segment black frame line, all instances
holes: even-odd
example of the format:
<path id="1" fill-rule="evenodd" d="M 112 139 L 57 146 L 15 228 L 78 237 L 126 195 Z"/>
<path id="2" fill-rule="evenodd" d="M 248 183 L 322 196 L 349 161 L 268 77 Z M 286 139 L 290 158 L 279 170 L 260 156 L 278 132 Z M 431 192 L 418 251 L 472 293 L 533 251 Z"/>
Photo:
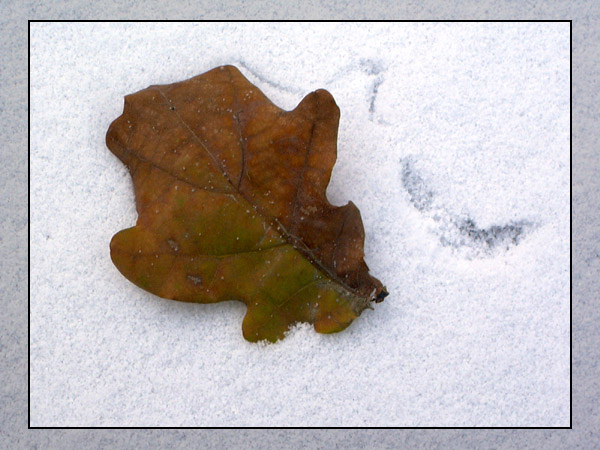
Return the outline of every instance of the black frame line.
<path id="1" fill-rule="evenodd" d="M 29 21 L 28 26 L 28 35 L 27 39 L 28 53 L 27 63 L 28 81 L 27 91 L 28 111 L 28 136 L 27 140 L 28 144 L 27 172 L 28 174 L 27 180 L 28 190 L 28 202 L 27 206 L 28 222 L 27 232 L 28 236 L 27 250 L 28 282 L 27 289 L 28 303 L 27 307 L 28 319 L 27 330 L 28 340 L 27 344 L 28 348 L 28 354 L 27 358 L 28 366 L 27 370 L 28 392 L 28 428 L 31 429 L 30 410 L 31 412 L 30 403 L 31 382 L 30 379 L 30 323 L 30 299 L 31 279 L 30 275 L 31 271 L 30 242 L 31 241 L 30 236 L 31 228 L 30 230 L 31 216 L 30 212 L 31 204 L 31 192 L 30 183 L 31 177 L 30 166 L 31 140 L 30 131 L 31 115 L 30 106 L 31 102 L 30 95 L 30 59 L 31 55 L 30 48 L 30 27 L 31 23 Z"/>
<path id="2" fill-rule="evenodd" d="M 28 102 L 28 154 L 27 169 L 28 177 L 27 181 L 28 191 L 28 242 L 27 247 L 28 265 L 28 303 L 27 307 L 28 315 L 28 324 L 27 328 L 28 340 L 28 429 L 68 430 L 73 429 L 154 429 L 177 430 L 200 429 L 371 429 L 446 430 L 450 429 L 465 430 L 520 430 L 524 429 L 533 430 L 571 430 L 573 426 L 573 356 L 572 345 L 573 341 L 572 332 L 573 325 L 572 302 L 572 289 L 573 285 L 572 270 L 572 191 L 572 59 L 572 20 L 556 20 L 551 20 L 28 20 L 28 54 L 27 58 L 28 76 L 27 98 Z M 569 184 L 570 195 L 569 210 L 569 241 L 570 263 L 569 267 L 570 303 L 569 313 L 570 319 L 569 333 L 570 387 L 569 399 L 570 413 L 569 426 L 561 427 L 518 426 L 514 427 L 453 427 L 449 426 L 403 427 L 343 427 L 300 427 L 296 426 L 282 427 L 266 427 L 262 426 L 238 427 L 221 426 L 207 427 L 196 427 L 184 426 L 180 427 L 118 426 L 114 427 L 106 426 L 97 427 L 71 426 L 60 427 L 56 426 L 31 426 L 31 408 L 30 399 L 31 385 L 30 368 L 31 364 L 30 347 L 31 335 L 30 324 L 31 270 L 30 244 L 31 240 L 31 170 L 30 166 L 31 144 L 31 135 L 30 131 L 31 121 L 31 70 L 31 44 L 31 23 L 206 23 L 204 22 L 283 23 L 438 23 L 569 23 L 569 154 L 570 179 Z"/>
<path id="3" fill-rule="evenodd" d="M 227 23 L 231 22 L 242 23 L 571 23 L 573 20 L 565 19 L 489 19 L 473 20 L 475 19 L 455 20 L 427 19 L 421 20 L 325 20 L 319 19 L 315 20 L 309 19 L 273 20 L 250 20 L 234 19 L 228 20 L 224 19 L 186 20 L 151 20 L 147 19 L 141 20 L 105 20 L 67 19 L 63 20 L 41 19 L 30 19 L 27 23 L 202 23 L 206 22 L 211 23 Z"/>
<path id="4" fill-rule="evenodd" d="M 572 21 L 569 21 L 569 44 L 570 49 L 569 56 L 569 106 L 569 120 L 570 164 L 570 181 L 569 186 L 570 190 L 569 215 L 569 231 L 570 269 L 569 273 L 570 283 L 570 287 L 569 291 L 570 297 L 570 306 L 569 310 L 570 316 L 570 352 L 569 350 L 570 363 L 570 429 L 572 429 L 573 423 L 573 404 L 572 400 L 573 384 L 572 367 L 573 369 L 572 340 L 572 328 L 573 324 L 572 307 L 572 289 L 573 285 L 572 272 L 572 259 L 573 255 L 572 234 L 572 202 L 573 200 L 572 187 L 572 107 L 573 103 L 572 98 L 572 71 L 573 67 L 572 60 Z"/>

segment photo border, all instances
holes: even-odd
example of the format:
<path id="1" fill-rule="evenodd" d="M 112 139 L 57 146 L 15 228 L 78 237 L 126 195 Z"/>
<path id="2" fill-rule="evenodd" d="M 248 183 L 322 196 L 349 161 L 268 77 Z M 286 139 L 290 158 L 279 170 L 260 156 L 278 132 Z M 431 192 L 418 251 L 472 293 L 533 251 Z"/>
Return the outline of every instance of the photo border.
<path id="1" fill-rule="evenodd" d="M 295 430 L 304 429 L 319 430 L 323 429 L 346 430 L 522 430 L 571 430 L 573 426 L 573 339 L 572 288 L 573 284 L 572 269 L 573 248 L 572 243 L 572 205 L 573 201 L 572 188 L 572 82 L 572 52 L 572 20 L 487 20 L 480 20 L 28 20 L 27 35 L 28 56 L 27 61 L 27 104 L 28 108 L 27 129 L 28 148 L 27 171 L 28 205 L 27 209 L 28 225 L 27 264 L 28 271 L 27 304 L 28 323 L 27 332 L 27 379 L 28 383 L 27 398 L 27 425 L 29 430 L 94 430 L 98 429 L 119 430 L 226 430 L 235 429 L 258 430 Z M 30 72 L 31 48 L 31 23 L 188 23 L 198 23 L 210 22 L 265 23 L 318 23 L 322 22 L 335 23 L 343 22 L 360 23 L 546 23 L 569 23 L 569 172 L 569 187 L 570 191 L 569 214 L 569 321 L 569 408 L 570 412 L 569 426 L 555 427 L 524 426 L 512 427 L 438 427 L 434 426 L 418 427 L 343 427 L 301 427 L 297 426 L 275 427 L 250 426 L 246 427 L 225 426 L 213 427 L 191 427 L 187 426 L 177 427 L 162 427 L 120 426 L 116 427 L 102 426 L 87 427 L 83 426 L 31 426 L 31 419 L 30 334 L 31 260 L 30 256 L 31 228 L 31 212 L 30 207 L 31 199 L 30 172 L 31 140 L 31 76 Z"/>

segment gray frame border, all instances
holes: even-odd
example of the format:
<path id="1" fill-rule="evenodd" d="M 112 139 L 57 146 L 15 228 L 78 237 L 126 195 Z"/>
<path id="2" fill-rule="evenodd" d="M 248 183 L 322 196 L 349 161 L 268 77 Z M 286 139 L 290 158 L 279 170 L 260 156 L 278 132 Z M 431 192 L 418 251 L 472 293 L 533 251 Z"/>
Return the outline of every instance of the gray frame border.
<path id="1" fill-rule="evenodd" d="M 199 13 L 202 5 L 172 4 L 169 15 L 171 19 L 193 18 L 198 20 L 221 19 L 313 19 L 315 14 L 334 20 L 450 20 L 457 19 L 572 20 L 572 91 L 573 95 L 572 114 L 572 271 L 573 363 L 572 430 L 408 430 L 404 429 L 370 430 L 351 429 L 347 430 L 108 430 L 30 430 L 27 426 L 27 366 L 28 224 L 27 93 L 28 20 L 125 18 L 121 8 L 108 0 L 92 4 L 78 0 L 70 0 L 60 5 L 43 5 L 34 1 L 0 6 L 0 22 L 5 38 L 0 45 L 5 65 L 0 73 L 2 91 L 0 117 L 4 126 L 0 133 L 0 146 L 3 150 L 1 175 L 9 177 L 0 181 L 0 195 L 7 219 L 1 222 L 0 248 L 4 257 L 0 261 L 0 293 L 4 303 L 1 313 L 0 350 L 4 364 L 0 369 L 0 438 L 9 448 L 52 447 L 85 447 L 136 448 L 140 447 L 167 448 L 175 446 L 254 448 L 277 448 L 281 446 L 334 448 L 363 447 L 373 448 L 420 447 L 462 448 L 466 446 L 539 448 L 544 447 L 589 447 L 600 442 L 598 405 L 600 401 L 598 385 L 594 378 L 600 354 L 598 321 L 600 313 L 594 302 L 600 292 L 597 274 L 588 269 L 599 267 L 600 243 L 594 242 L 600 223 L 597 206 L 600 195 L 600 181 L 595 178 L 599 164 L 595 152 L 600 142 L 597 127 L 600 70 L 596 63 L 600 58 L 600 32 L 597 27 L 600 6 L 593 0 L 539 3 L 526 1 L 501 3 L 488 0 L 479 3 L 477 10 L 457 1 L 441 3 L 426 1 L 417 6 L 388 5 L 382 0 L 364 7 L 354 7 L 340 0 L 322 6 L 319 10 L 296 11 L 282 0 L 279 8 L 270 8 L 261 14 L 260 8 L 253 9 L 252 17 L 241 17 L 239 9 L 227 17 L 226 6 L 208 6 L 203 14 Z M 126 16 L 160 20 L 163 10 L 160 0 L 133 2 Z"/>

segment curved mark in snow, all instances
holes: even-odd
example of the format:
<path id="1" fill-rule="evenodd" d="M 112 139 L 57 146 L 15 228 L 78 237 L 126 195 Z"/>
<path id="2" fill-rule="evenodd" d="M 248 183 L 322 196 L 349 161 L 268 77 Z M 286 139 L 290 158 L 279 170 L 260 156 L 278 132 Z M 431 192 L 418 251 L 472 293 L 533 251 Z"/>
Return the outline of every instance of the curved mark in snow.
<path id="1" fill-rule="evenodd" d="M 440 243 L 444 246 L 451 247 L 456 251 L 469 259 L 473 257 L 491 257 L 497 255 L 498 251 L 507 251 L 512 247 L 518 245 L 521 241 L 531 230 L 535 228 L 533 223 L 527 220 L 521 220 L 492 226 L 485 228 L 478 227 L 474 219 L 467 217 L 459 217 L 447 210 L 444 206 L 437 204 L 434 192 L 428 187 L 419 173 L 414 170 L 412 157 L 401 158 L 401 178 L 403 187 L 407 191 L 411 204 L 419 211 L 436 222 Z"/>

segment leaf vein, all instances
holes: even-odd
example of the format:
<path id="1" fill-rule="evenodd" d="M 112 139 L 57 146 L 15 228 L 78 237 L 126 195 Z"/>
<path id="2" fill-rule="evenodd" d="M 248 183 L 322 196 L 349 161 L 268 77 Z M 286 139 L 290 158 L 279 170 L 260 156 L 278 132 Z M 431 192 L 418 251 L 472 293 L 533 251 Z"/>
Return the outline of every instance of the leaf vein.
<path id="1" fill-rule="evenodd" d="M 288 245 L 290 245 L 286 242 L 283 242 L 276 245 L 259 249 L 251 250 L 247 250 L 233 253 L 219 254 L 208 254 L 188 253 L 176 252 L 178 253 L 164 252 L 158 252 L 142 253 L 141 256 L 163 255 L 167 255 L 177 257 L 212 258 L 218 258 L 233 257 L 245 254 L 258 253 Z M 132 252 L 116 249 L 114 249 L 111 251 L 123 254 L 134 254 Z"/>

